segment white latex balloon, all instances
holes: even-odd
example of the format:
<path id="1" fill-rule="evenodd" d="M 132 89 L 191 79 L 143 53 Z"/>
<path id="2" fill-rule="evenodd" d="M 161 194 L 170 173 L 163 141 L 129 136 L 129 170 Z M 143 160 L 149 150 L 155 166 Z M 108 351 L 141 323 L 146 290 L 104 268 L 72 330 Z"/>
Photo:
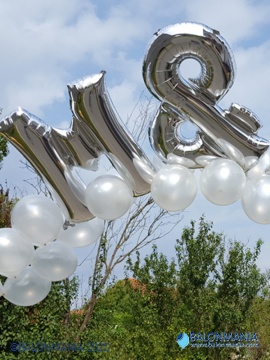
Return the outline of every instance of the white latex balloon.
<path id="1" fill-rule="evenodd" d="M 23 269 L 30 264 L 34 254 L 34 246 L 26 242 L 14 229 L 8 228 L 0 229 L 0 274 L 9 277 L 13 277 L 17 275 Z"/>
<path id="2" fill-rule="evenodd" d="M 201 191 L 208 201 L 217 205 L 228 205 L 233 203 L 240 199 L 242 194 L 243 189 L 246 181 L 246 177 L 244 171 L 237 163 L 232 160 L 226 159 L 218 159 L 214 160 L 205 167 L 201 175 L 200 181 Z"/>
<path id="3" fill-rule="evenodd" d="M 107 175 L 99 177 L 89 184 L 86 190 L 85 194 L 85 198 L 88 209 L 97 217 L 106 220 L 114 220 L 124 215 L 129 209 L 133 202 L 133 195 L 131 190 L 127 184 L 123 180 L 116 176 L 112 175 Z"/>
<path id="4" fill-rule="evenodd" d="M 244 166 L 245 170 L 249 170 L 253 167 L 255 166 L 258 161 L 259 158 L 256 156 L 246 156 L 245 159 L 245 164 Z"/>
<path id="5" fill-rule="evenodd" d="M 133 163 L 141 177 L 148 183 L 151 184 L 152 181 L 154 176 L 155 176 L 156 171 L 143 161 L 139 158 L 134 158 Z"/>
<path id="6" fill-rule="evenodd" d="M 57 241 L 61 241 L 68 245 L 72 247 L 82 247 L 87 246 L 97 241 L 100 237 L 104 229 L 104 220 L 97 218 L 90 220 L 91 221 L 75 224 L 75 226 L 71 226 L 67 229 L 61 231 L 58 237 Z"/>
<path id="7" fill-rule="evenodd" d="M 64 243 L 59 241 L 55 241 L 48 244 L 46 246 L 40 247 L 36 250 L 32 263 L 32 267 L 39 273 L 39 275 L 51 281 L 59 281 L 65 279 L 74 273 L 78 264 L 78 260 L 72 248 Z"/>
<path id="8" fill-rule="evenodd" d="M 15 206 L 11 213 L 11 219 L 12 227 L 22 235 L 28 241 L 38 246 L 46 244 L 48 242 L 56 239 L 63 225 L 64 219 L 61 211 L 57 205 L 51 200 L 42 196 L 30 195 L 21 199 Z"/>
<path id="9" fill-rule="evenodd" d="M 47 296 L 50 291 L 51 287 L 51 282 L 47 280 L 42 277 L 31 267 L 27 267 L 14 279 L 7 278 L 5 282 L 3 288 L 4 292 L 4 296 L 7 300 L 16 305 L 23 306 L 31 306 L 36 304 L 43 300 Z"/>
<path id="10" fill-rule="evenodd" d="M 223 139 L 220 138 L 216 140 L 217 144 L 221 147 L 228 158 L 236 162 L 241 166 L 243 167 L 245 164 L 245 159 L 243 153 L 236 147 L 229 142 Z"/>
<path id="11" fill-rule="evenodd" d="M 197 192 L 197 187 L 195 178 L 193 174 L 186 167 L 179 165 L 166 165 L 158 171 L 152 182 L 151 187 L 151 193 L 154 200 L 160 207 L 166 210 L 171 211 L 178 211 L 184 209 L 191 204 L 195 197 Z"/>
<path id="12" fill-rule="evenodd" d="M 174 165 L 181 165 L 185 167 L 194 167 L 196 164 L 193 160 L 185 158 L 185 157 L 178 156 L 172 153 L 169 153 L 167 156 L 167 164 Z"/>
<path id="13" fill-rule="evenodd" d="M 196 162 L 204 167 L 205 167 L 212 161 L 218 159 L 218 157 L 210 155 L 202 155 L 197 157 L 196 158 Z"/>
<path id="14" fill-rule="evenodd" d="M 4 292 L 3 285 L 0 281 L 0 296 L 3 296 Z"/>
<path id="15" fill-rule="evenodd" d="M 252 220 L 258 223 L 263 224 L 270 224 L 270 175 L 261 175 L 261 177 L 253 180 L 248 180 L 245 185 L 242 197 L 242 205 L 245 212 L 248 217 Z"/>

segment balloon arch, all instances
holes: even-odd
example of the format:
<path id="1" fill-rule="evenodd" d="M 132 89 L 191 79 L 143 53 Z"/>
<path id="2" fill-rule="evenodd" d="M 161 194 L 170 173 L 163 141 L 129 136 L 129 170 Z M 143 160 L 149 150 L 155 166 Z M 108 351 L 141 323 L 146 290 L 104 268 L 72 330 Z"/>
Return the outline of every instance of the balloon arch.
<path id="1" fill-rule="evenodd" d="M 15 206 L 11 214 L 12 228 L 0 229 L 0 274 L 8 278 L 1 287 L 0 292 L 10 302 L 23 306 L 30 306 L 43 300 L 49 293 L 52 281 L 58 281 L 69 277 L 77 268 L 77 260 L 72 247 L 84 247 L 98 240 L 104 228 L 104 220 L 114 220 L 124 215 L 129 209 L 135 198 L 150 193 L 157 205 L 168 211 L 181 211 L 190 205 L 196 196 L 197 186 L 193 169 L 202 169 L 200 177 L 200 188 L 207 200 L 218 205 L 229 205 L 241 199 L 243 210 L 249 218 L 258 223 L 270 224 L 270 161 L 269 142 L 256 134 L 261 125 L 255 114 L 243 106 L 232 104 L 229 110 L 220 109 L 218 103 L 233 85 L 235 70 L 233 55 L 225 41 L 217 31 L 199 23 L 182 23 L 163 28 L 155 34 L 148 47 L 143 64 L 143 78 L 148 89 L 160 102 L 160 107 L 149 128 L 149 139 L 155 153 L 162 161 L 163 166 L 156 169 L 132 137 L 120 123 L 115 114 L 104 84 L 105 71 L 68 85 L 73 122 L 68 130 L 60 130 L 46 125 L 33 115 L 20 108 L 0 121 L 0 134 L 16 147 L 32 165 L 47 185 L 55 200 L 33 195 L 22 198 Z M 109 175 L 100 176 L 89 184 L 85 184 L 77 174 L 77 167 L 93 170 L 97 159 L 104 153 L 117 171 L 119 176 Z M 187 59 L 193 59 L 200 63 L 201 71 L 200 76 L 186 80 L 182 75 L 180 66 Z M 196 125 L 198 130 L 194 138 L 186 140 L 178 131 L 187 119 Z"/>

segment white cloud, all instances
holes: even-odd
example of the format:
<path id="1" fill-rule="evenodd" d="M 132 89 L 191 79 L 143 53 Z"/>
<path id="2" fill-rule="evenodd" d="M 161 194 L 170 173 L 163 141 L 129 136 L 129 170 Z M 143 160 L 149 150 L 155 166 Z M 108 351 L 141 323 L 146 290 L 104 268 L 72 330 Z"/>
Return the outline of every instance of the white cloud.
<path id="1" fill-rule="evenodd" d="M 225 37 L 231 44 L 245 39 L 250 39 L 256 36 L 263 26 L 269 23 L 270 7 L 269 3 L 261 1 L 237 0 L 217 1 L 219 0 L 195 0 L 185 2 L 186 6 L 186 11 L 187 17 L 191 20 L 201 22 L 221 32 L 221 35 Z"/>
<path id="2" fill-rule="evenodd" d="M 108 6 L 106 2 L 93 2 L 85 0 L 56 1 L 28 0 L 21 2 L 14 0 L 7 2 L 1 0 L 0 5 L 0 34 L 1 58 L 0 75 L 2 91 L 0 102 L 5 114 L 20 105 L 39 116 L 43 116 L 45 106 L 57 101 L 62 101 L 67 98 L 66 83 L 75 80 L 72 75 L 75 69 L 80 77 L 104 69 L 108 71 L 107 78 L 118 86 L 125 80 L 125 86 L 143 87 L 139 62 L 134 68 L 131 61 L 142 61 L 144 50 L 152 35 L 158 28 L 174 22 L 191 20 L 200 21 L 221 30 L 222 35 L 226 36 L 231 43 L 251 36 L 259 31 L 261 25 L 268 19 L 269 5 L 253 4 L 248 1 L 241 0 L 236 3 L 231 0 L 222 2 L 212 0 L 178 1 L 171 2 L 169 6 L 166 0 L 150 1 L 133 1 L 121 2 Z M 89 68 L 84 70 L 87 63 Z M 82 67 L 81 72 L 77 69 Z"/>
<path id="3" fill-rule="evenodd" d="M 270 56 L 270 40 L 258 46 L 253 46 L 249 48 L 239 48 L 234 52 L 238 70 L 236 74 L 234 85 L 224 99 L 228 105 L 231 102 L 236 102 L 249 108 L 259 117 L 264 127 L 259 133 L 264 137 L 269 138 L 270 133 L 269 112 L 269 102 L 268 98 L 269 90 L 270 64 L 268 60 Z"/>
<path id="4" fill-rule="evenodd" d="M 83 0 L 66 2 L 67 1 L 50 1 L 46 2 L 29 0 L 23 3 L 12 1 L 5 3 L 0 3 L 0 43 L 2 56 L 0 71 L 1 85 L 4 90 L 1 96 L 1 103 L 5 113 L 20 105 L 27 108 L 38 115 L 42 115 L 41 108 L 53 101 L 63 100 L 65 93 L 65 84 L 67 79 L 71 74 L 72 67 L 79 66 L 81 62 L 90 61 L 95 62 L 95 66 L 105 67 L 111 63 L 120 49 L 127 46 L 143 32 L 143 23 L 139 27 L 132 21 L 132 13 L 124 14 L 124 9 L 114 10 L 110 18 L 102 20 L 97 16 L 91 3 Z"/>

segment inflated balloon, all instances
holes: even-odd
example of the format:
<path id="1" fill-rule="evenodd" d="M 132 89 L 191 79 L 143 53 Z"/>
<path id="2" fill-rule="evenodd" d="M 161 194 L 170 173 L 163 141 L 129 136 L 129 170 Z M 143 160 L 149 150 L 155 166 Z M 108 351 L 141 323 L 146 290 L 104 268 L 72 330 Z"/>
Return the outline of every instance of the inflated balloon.
<path id="1" fill-rule="evenodd" d="M 27 266 L 31 263 L 34 253 L 34 246 L 26 242 L 22 236 L 17 232 L 13 229 L 9 228 L 0 229 L 0 274 L 9 277 L 13 277 L 17 275 Z"/>
<path id="2" fill-rule="evenodd" d="M 210 162 L 204 169 L 201 175 L 200 181 L 201 191 L 208 201 L 217 205 L 227 205 L 231 204 L 235 202 L 241 198 L 244 187 L 246 181 L 246 177 L 244 171 L 237 163 L 232 160 L 226 159 L 218 159 Z"/>
<path id="3" fill-rule="evenodd" d="M 232 160 L 233 160 L 239 164 L 243 169 L 245 165 L 245 158 L 241 151 L 238 149 L 233 145 L 227 141 L 223 139 L 218 139 L 216 140 L 218 144 L 223 151 L 226 156 L 227 157 Z"/>
<path id="4" fill-rule="evenodd" d="M 149 184 L 151 184 L 152 181 L 154 176 L 155 176 L 156 170 L 152 170 L 154 169 L 148 165 L 140 159 L 139 158 L 135 158 L 133 161 L 134 165 L 136 168 L 141 177 Z M 156 165 L 155 163 L 154 166 Z"/>
<path id="5" fill-rule="evenodd" d="M 3 296 L 4 292 L 3 285 L 0 281 L 0 296 Z"/>
<path id="6" fill-rule="evenodd" d="M 181 211 L 191 204 L 196 195 L 197 187 L 193 172 L 197 169 L 202 170 L 200 181 L 201 191 L 210 202 L 219 205 L 228 205 L 242 198 L 243 208 L 249 218 L 259 223 L 270 223 L 270 141 L 256 135 L 261 126 L 255 114 L 246 107 L 233 103 L 227 111 L 217 105 L 233 85 L 235 73 L 234 59 L 231 50 L 219 32 L 201 24 L 188 22 L 169 26 L 156 32 L 148 47 L 143 64 L 143 76 L 147 88 L 161 102 L 159 110 L 150 125 L 149 140 L 154 151 L 155 160 L 151 163 L 137 143 L 117 119 L 104 84 L 105 71 L 68 85 L 71 109 L 73 117 L 70 129 L 60 130 L 44 124 L 35 116 L 20 108 L 0 121 L 0 134 L 13 144 L 33 166 L 44 181 L 56 202 L 43 198 L 31 196 L 24 198 L 17 203 L 11 214 L 12 229 L 0 230 L 0 274 L 17 279 L 7 279 L 4 286 L 5 297 L 13 303 L 25 306 L 41 301 L 49 291 L 51 281 L 63 280 L 76 270 L 77 260 L 70 246 L 77 247 L 87 246 L 98 240 L 102 234 L 105 220 L 114 220 L 126 214 L 136 197 L 151 193 L 154 200 L 160 207 L 168 211 Z M 88 185 L 78 175 L 82 168 L 96 172 L 100 157 L 105 154 L 119 176 L 107 175 L 98 177 Z M 183 74 L 183 63 L 190 59 L 199 63 L 201 68 L 199 76 L 187 79 Z M 189 138 L 183 135 L 184 125 L 191 122 L 195 128 Z M 39 246 L 33 259 L 33 244 Z"/>
<path id="7" fill-rule="evenodd" d="M 169 154 L 167 156 L 167 162 L 168 164 L 177 165 L 175 164 L 181 165 L 188 168 L 193 168 L 196 164 L 195 162 L 191 160 L 184 157 L 175 155 L 176 154 Z"/>
<path id="8" fill-rule="evenodd" d="M 154 167 L 136 142 L 118 120 L 109 99 L 104 83 L 104 72 L 68 85 L 73 120 L 69 130 L 60 130 L 48 126 L 35 116 L 20 108 L 5 118 L 0 123 L 0 133 L 20 151 L 33 166 L 49 187 L 52 192 L 58 194 L 61 201 L 65 206 L 71 220 L 78 222 L 86 221 L 94 217 L 82 202 L 79 191 L 69 191 L 76 189 L 80 181 L 72 176 L 73 168 L 79 166 L 91 169 L 92 165 L 101 154 L 107 155 L 116 169 L 121 173 L 125 172 L 133 179 L 135 196 L 144 195 L 150 191 L 150 186 L 139 174 L 133 162 L 135 158 L 147 167 L 154 171 Z M 79 187 L 84 188 L 83 182 Z"/>
<path id="9" fill-rule="evenodd" d="M 258 223 L 263 224 L 270 224 L 270 175 L 265 174 L 252 180 L 248 180 L 245 185 L 242 197 L 242 205 L 245 212 L 248 217 L 252 220 Z"/>
<path id="10" fill-rule="evenodd" d="M 66 229 L 61 231 L 57 239 L 72 247 L 83 247 L 88 246 L 92 244 L 98 240 L 103 232 L 104 228 L 104 220 L 97 218 L 90 220 L 91 221 L 76 224 L 72 224 Z"/>
<path id="11" fill-rule="evenodd" d="M 41 276 L 48 280 L 53 281 L 58 281 L 63 280 L 67 278 L 75 272 L 78 262 L 78 260 L 72 248 L 60 241 L 56 241 L 48 244 L 46 246 L 40 247 L 35 251 L 35 255 L 32 262 L 32 266 L 35 271 Z"/>
<path id="12" fill-rule="evenodd" d="M 179 165 L 166 165 L 158 171 L 153 180 L 151 186 L 151 194 L 155 202 L 162 208 L 169 211 L 179 211 L 184 209 L 192 203 L 196 195 L 197 191 L 197 187 L 196 180 L 194 176 L 188 169 L 183 166 Z"/>
<path id="13" fill-rule="evenodd" d="M 17 202 L 11 213 L 11 219 L 12 227 L 22 235 L 25 240 L 38 246 L 45 244 L 56 239 L 63 226 L 64 221 L 62 212 L 58 206 L 51 200 L 43 196 L 29 195 Z"/>
<path id="14" fill-rule="evenodd" d="M 210 163 L 212 161 L 218 159 L 218 157 L 209 155 L 204 155 L 196 157 L 196 162 L 202 166 L 203 167 L 204 167 Z"/>
<path id="15" fill-rule="evenodd" d="M 259 158 L 256 156 L 247 156 L 246 158 L 245 156 L 245 160 L 244 169 L 247 170 L 251 170 L 249 169 L 254 168 L 257 163 Z"/>
<path id="16" fill-rule="evenodd" d="M 257 135 L 260 123 L 255 114 L 245 107 L 233 103 L 228 111 L 219 108 L 217 104 L 225 95 L 233 84 L 235 72 L 234 58 L 228 45 L 218 32 L 202 24 L 187 22 L 166 27 L 156 32 L 145 55 L 143 66 L 143 74 L 146 85 L 152 94 L 162 102 L 160 109 L 151 125 L 150 140 L 154 150 L 164 163 L 174 164 L 175 160 L 171 156 L 176 155 L 183 160 L 176 161 L 186 166 L 183 159 L 193 161 L 189 167 L 198 168 L 205 166 L 200 160 L 202 156 L 228 157 L 240 164 L 246 171 L 251 168 L 269 146 L 270 142 Z M 101 154 L 105 154 L 128 185 L 132 187 L 134 197 L 148 193 L 156 170 L 138 145 L 119 122 L 115 114 L 104 84 L 104 71 L 99 74 L 91 76 L 68 85 L 73 120 L 69 129 L 61 130 L 45 125 L 37 118 L 21 108 L 0 122 L 0 133 L 10 141 L 31 163 L 47 184 L 60 206 L 65 206 L 65 216 L 75 222 L 84 222 L 94 217 L 84 200 L 85 185 L 80 178 L 75 175 L 74 167 L 93 168 Z M 189 59 L 195 60 L 201 65 L 201 74 L 195 78 L 185 79 L 182 73 L 182 64 Z M 190 139 L 184 138 L 178 130 L 186 121 L 191 121 L 198 129 L 194 137 Z"/>
<path id="17" fill-rule="evenodd" d="M 3 287 L 5 299 L 16 305 L 23 306 L 32 306 L 38 303 L 44 299 L 49 293 L 51 288 L 51 281 L 47 280 L 39 275 L 32 267 L 27 267 L 14 279 L 10 278 L 6 279 Z"/>
<path id="18" fill-rule="evenodd" d="M 256 160 L 254 158 L 253 164 L 247 173 L 247 177 L 249 180 L 253 180 L 258 178 L 260 179 L 262 175 L 266 174 L 269 170 L 270 164 L 270 148 L 268 148 L 260 158 Z"/>
<path id="19" fill-rule="evenodd" d="M 263 153 L 270 143 L 256 134 L 260 126 L 259 120 L 250 110 L 237 104 L 232 104 L 229 110 L 223 110 L 216 104 L 221 100 L 231 87 L 234 81 L 235 69 L 233 54 L 224 39 L 220 36 L 219 32 L 201 24 L 193 23 L 182 23 L 163 28 L 155 33 L 146 53 L 143 66 L 144 81 L 150 92 L 156 97 L 163 102 L 151 126 L 150 141 L 155 152 L 165 160 L 168 154 L 172 153 L 189 158 L 195 161 L 198 155 L 208 155 L 223 156 L 227 154 L 217 139 L 221 139 L 236 148 L 245 156 L 259 156 Z M 197 78 L 185 79 L 181 74 L 181 64 L 188 59 L 197 60 L 201 67 L 201 73 Z M 177 135 L 177 128 L 186 121 L 192 121 L 198 128 L 196 135 L 190 139 L 185 139 Z M 197 164 L 198 168 L 202 164 Z"/>
<path id="20" fill-rule="evenodd" d="M 85 195 L 85 199 L 87 206 L 91 212 L 96 216 L 102 219 L 107 220 L 114 220 L 124 215 L 129 209 L 133 202 L 133 195 L 131 190 L 127 184 L 120 178 L 116 176 L 112 175 L 105 175 L 99 177 L 89 184 L 86 190 Z"/>

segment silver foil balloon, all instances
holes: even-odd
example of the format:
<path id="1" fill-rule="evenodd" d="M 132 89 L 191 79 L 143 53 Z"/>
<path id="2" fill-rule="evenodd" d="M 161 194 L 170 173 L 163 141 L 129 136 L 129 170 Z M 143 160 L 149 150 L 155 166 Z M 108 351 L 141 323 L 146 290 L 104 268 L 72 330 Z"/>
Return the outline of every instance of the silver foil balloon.
<path id="1" fill-rule="evenodd" d="M 139 168 L 146 168 L 155 171 L 153 166 L 138 145 L 124 127 L 120 125 L 109 99 L 104 83 L 104 71 L 102 73 L 86 78 L 68 86 L 72 113 L 73 117 L 72 124 L 68 130 L 60 130 L 47 125 L 33 115 L 20 108 L 0 122 L 0 133 L 18 149 L 32 165 L 41 176 L 59 203 L 65 206 L 67 210 L 66 216 L 75 222 L 86 221 L 94 217 L 85 206 L 84 195 L 85 185 L 77 175 L 74 169 L 78 166 L 90 169 L 96 164 L 96 160 L 101 154 L 105 154 L 123 178 L 132 186 L 134 196 L 140 196 L 150 192 L 150 185 L 140 175 Z"/>
<path id="2" fill-rule="evenodd" d="M 217 104 L 229 90 L 234 81 L 235 67 L 232 53 L 225 41 L 218 32 L 204 25 L 195 23 L 183 23 L 166 27 L 155 33 L 146 53 L 143 65 L 143 74 L 146 85 L 152 94 L 163 102 L 150 128 L 150 140 L 153 148 L 157 155 L 165 161 L 168 155 L 172 153 L 179 156 L 183 156 L 195 161 L 198 156 L 211 155 L 221 157 L 230 157 L 233 149 L 237 149 L 243 158 L 250 157 L 259 157 L 266 149 L 270 143 L 256 134 L 260 126 L 259 120 L 250 110 L 237 104 L 232 104 L 229 110 L 222 110 Z M 201 65 L 201 74 L 195 78 L 185 79 L 181 73 L 181 64 L 188 59 L 196 60 Z M 194 138 L 186 139 L 178 132 L 180 126 L 187 120 L 196 125 L 198 130 Z M 195 167 L 202 167 L 199 160 Z"/>
<path id="3" fill-rule="evenodd" d="M 201 24 L 191 23 L 183 23 L 167 27 L 157 32 L 151 42 L 144 59 L 143 70 L 144 79 L 149 91 L 162 102 L 159 110 L 150 127 L 150 141 L 156 154 L 167 164 L 184 163 L 191 168 L 203 168 L 208 160 L 217 157 L 227 157 L 237 162 L 245 171 L 252 170 L 270 143 L 256 134 L 261 125 L 256 116 L 245 107 L 233 103 L 229 110 L 223 110 L 217 105 L 233 84 L 235 71 L 233 55 L 219 32 Z M 86 208 L 85 195 L 86 186 L 76 172 L 77 166 L 95 170 L 97 161 L 101 154 L 105 154 L 132 190 L 134 196 L 140 196 L 149 192 L 156 170 L 135 141 L 118 120 L 114 112 L 104 84 L 104 72 L 101 73 L 84 79 L 68 86 L 73 119 L 70 128 L 66 130 L 60 130 L 44 124 L 33 115 L 20 108 L 0 122 L 0 133 L 10 141 L 30 162 L 41 176 L 58 202 L 65 210 L 65 217 L 75 222 L 87 221 L 95 216 Z M 181 64 L 189 58 L 198 61 L 201 67 L 201 73 L 197 78 L 185 79 L 181 73 Z M 185 139 L 178 131 L 185 121 L 190 121 L 197 126 L 198 130 L 194 139 Z"/>

